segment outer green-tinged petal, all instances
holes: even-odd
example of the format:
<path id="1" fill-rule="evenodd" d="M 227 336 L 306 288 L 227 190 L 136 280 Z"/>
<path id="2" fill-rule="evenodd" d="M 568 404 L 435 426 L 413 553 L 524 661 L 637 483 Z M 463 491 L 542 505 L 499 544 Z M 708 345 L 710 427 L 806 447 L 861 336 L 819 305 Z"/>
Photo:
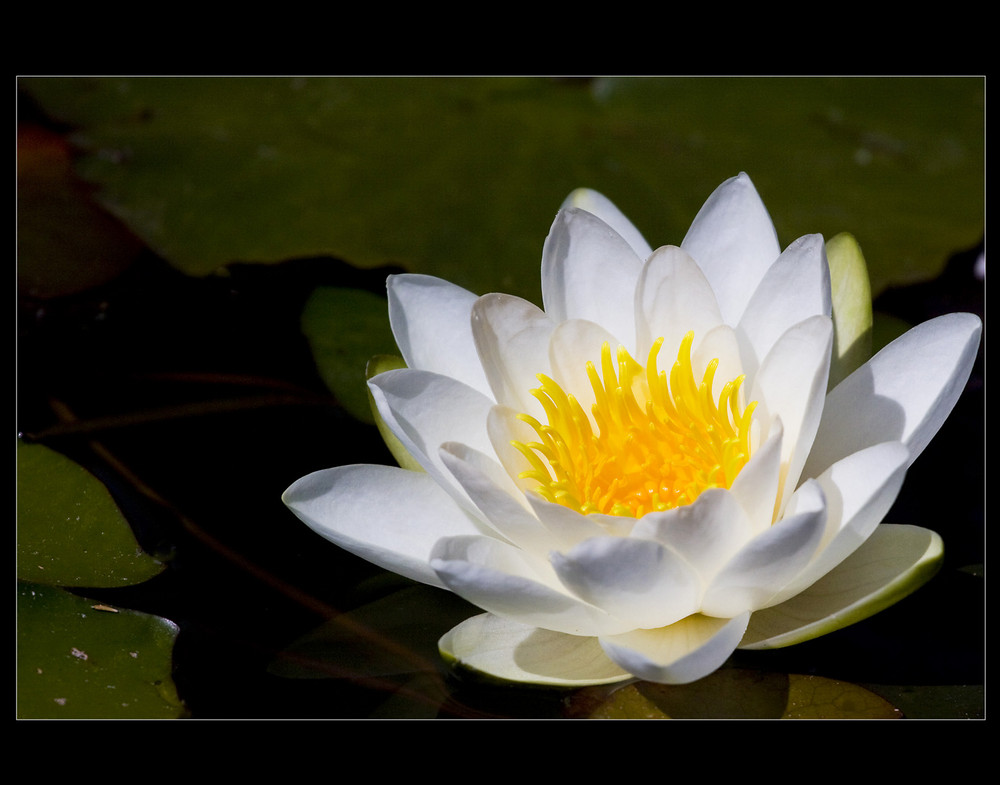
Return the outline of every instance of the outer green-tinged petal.
<path id="1" fill-rule="evenodd" d="M 301 520 L 320 535 L 348 551 L 389 570 L 421 582 L 440 587 L 441 583 L 429 565 L 430 552 L 441 537 L 460 532 L 470 534 L 479 531 L 474 522 L 454 504 L 449 496 L 428 474 L 381 466 L 345 466 L 315 472 L 296 481 L 283 494 L 282 500 Z"/>
<path id="2" fill-rule="evenodd" d="M 813 639 L 862 620 L 896 603 L 928 581 L 938 571 L 943 554 L 943 544 L 936 532 L 913 526 L 881 523 L 866 542 L 836 568 L 800 594 L 781 604 L 753 614 L 750 627 L 739 647 L 750 649 L 778 648 Z"/>
<path id="3" fill-rule="evenodd" d="M 383 440 L 400 467 L 414 471 L 423 471 L 421 464 L 407 449 L 393 433 L 380 412 L 370 385 L 367 389 L 369 402 L 374 421 Z M 370 380 L 379 374 L 387 371 L 402 369 L 406 367 L 405 361 L 400 357 L 385 355 L 378 355 L 370 359 L 366 368 L 366 380 Z"/>
<path id="4" fill-rule="evenodd" d="M 913 328 L 887 346 L 830 392 L 827 397 L 815 443 L 805 467 L 806 476 L 818 476 L 837 460 L 874 444 L 889 441 L 900 441 L 910 450 L 910 462 L 916 459 L 950 413 L 965 386 L 977 353 L 981 330 L 980 319 L 972 314 L 955 313 L 935 318 Z"/>
<path id="5" fill-rule="evenodd" d="M 520 298 L 501 294 L 488 294 L 478 299 L 472 309 L 471 317 L 474 340 L 492 392 L 497 402 L 537 416 L 544 416 L 540 406 L 529 391 L 538 385 L 536 375 L 548 370 L 548 343 L 556 324 L 538 307 Z"/>
<path id="6" fill-rule="evenodd" d="M 609 660 L 594 637 L 573 636 L 536 628 L 489 614 L 482 614 L 466 620 L 444 635 L 439 642 L 439 651 L 445 660 L 459 666 L 507 681 L 553 686 L 576 687 L 619 682 L 634 678 Z"/>
<path id="7" fill-rule="evenodd" d="M 702 604 L 702 612 L 714 616 L 732 617 L 744 610 L 754 610 L 762 607 L 803 569 L 812 557 L 823 534 L 826 518 L 825 499 L 817 483 L 810 479 L 796 491 L 789 503 L 785 517 L 748 543 L 715 577 L 706 592 Z"/>
<path id="8" fill-rule="evenodd" d="M 567 553 L 552 553 L 552 564 L 563 583 L 577 596 L 628 622 L 632 627 L 659 627 L 669 625 L 697 611 L 701 593 L 700 581 L 696 572 L 672 550 L 655 541 L 612 537 L 598 537 L 586 541 Z"/>
<path id="9" fill-rule="evenodd" d="M 562 208 L 576 207 L 595 215 L 609 225 L 626 240 L 640 259 L 645 259 L 652 253 L 652 249 L 638 230 L 616 205 L 603 195 L 590 189 L 581 188 L 573 191 L 563 203 Z"/>
<path id="10" fill-rule="evenodd" d="M 829 271 L 824 251 L 823 241 L 821 235 L 806 235 L 793 242 L 778 258 L 768 270 L 751 298 L 740 320 L 739 327 L 748 340 L 752 354 L 744 353 L 744 371 L 751 375 L 781 336 L 796 324 L 817 315 L 831 316 Z"/>
<path id="11" fill-rule="evenodd" d="M 872 328 L 873 320 L 871 290 L 867 267 L 859 245 L 851 234 L 841 233 L 830 239 L 826 245 L 826 253 L 830 269 L 831 287 L 835 333 L 834 355 L 831 366 L 830 388 L 835 386 L 870 358 L 872 347 Z"/>
<path id="12" fill-rule="evenodd" d="M 437 373 L 454 378 L 484 393 L 489 394 L 489 387 L 477 355 L 470 324 L 470 312 L 478 296 L 460 287 L 430 276 L 414 274 L 392 275 L 387 280 L 390 324 L 398 346 L 408 367 Z"/>
<path id="13" fill-rule="evenodd" d="M 569 319 L 582 319 L 597 322 L 624 341 L 631 341 L 635 335 L 634 302 L 635 285 L 642 267 L 642 261 L 623 238 L 608 225 L 588 212 L 571 208 L 558 213 L 543 247 L 541 279 L 544 310 L 557 322 Z"/>
<path id="14" fill-rule="evenodd" d="M 596 635 L 602 633 L 620 633 L 631 626 L 570 595 L 561 585 L 549 566 L 534 560 L 525 552 L 497 540 L 484 537 L 467 536 L 447 538 L 438 542 L 433 550 L 431 564 L 444 584 L 461 597 L 489 612 L 535 626 L 576 635 Z"/>
<path id="15" fill-rule="evenodd" d="M 723 319 L 732 326 L 738 323 L 749 300 L 767 270 L 781 252 L 777 236 L 769 215 L 749 177 L 742 173 L 722 184 L 709 198 L 696 216 L 681 245 L 694 258 L 706 275 L 716 293 Z"/>
<path id="16" fill-rule="evenodd" d="M 744 613 L 731 619 L 720 619 L 697 615 L 689 617 L 668 627 L 649 630 L 637 630 L 620 635 L 601 638 L 601 644 L 606 654 L 621 667 L 639 678 L 659 683 L 678 684 L 690 683 L 711 673 L 721 666 L 736 648 L 746 629 L 749 613 Z"/>

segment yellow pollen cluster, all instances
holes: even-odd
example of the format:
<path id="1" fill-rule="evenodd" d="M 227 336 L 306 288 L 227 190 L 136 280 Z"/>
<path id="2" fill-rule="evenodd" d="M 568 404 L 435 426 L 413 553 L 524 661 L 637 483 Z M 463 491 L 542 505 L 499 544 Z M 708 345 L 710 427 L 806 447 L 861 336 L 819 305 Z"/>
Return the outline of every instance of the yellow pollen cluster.
<path id="1" fill-rule="evenodd" d="M 569 395 L 551 378 L 539 373 L 541 387 L 531 391 L 545 409 L 548 425 L 524 413 L 518 416 L 537 433 L 538 442 L 511 442 L 532 465 L 519 476 L 539 482 L 537 492 L 543 497 L 584 514 L 599 513 L 634 517 L 691 503 L 707 488 L 729 487 L 750 456 L 750 424 L 756 401 L 741 411 L 738 399 L 743 375 L 725 385 L 716 404 L 711 395 L 718 359 L 711 361 L 700 384 L 695 379 L 690 355 L 694 334 L 690 331 L 683 340 L 670 374 L 657 371 L 656 362 L 663 338 L 652 345 L 645 368 L 630 356 L 625 347 L 619 347 L 615 363 L 609 343 L 602 346 L 600 373 L 591 361 L 586 368 L 596 401 L 592 407 L 593 422 L 573 395 Z"/>

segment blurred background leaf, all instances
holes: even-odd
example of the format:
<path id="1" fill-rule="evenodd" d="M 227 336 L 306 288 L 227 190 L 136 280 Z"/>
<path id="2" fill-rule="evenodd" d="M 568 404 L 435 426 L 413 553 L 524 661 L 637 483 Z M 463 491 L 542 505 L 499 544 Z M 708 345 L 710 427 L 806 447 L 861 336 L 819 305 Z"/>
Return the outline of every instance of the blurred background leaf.
<path id="1" fill-rule="evenodd" d="M 537 300 L 541 242 L 560 202 L 574 188 L 585 185 L 603 191 L 631 217 L 654 246 L 680 242 L 697 209 L 719 183 L 742 170 L 750 173 L 773 217 L 783 245 L 804 233 L 852 233 L 866 253 L 875 294 L 888 284 L 933 277 L 950 254 L 978 243 L 984 231 L 984 82 L 982 78 L 678 78 L 570 80 L 529 78 L 48 78 L 23 80 L 22 86 L 48 114 L 77 129 L 73 139 L 83 152 L 78 168 L 105 206 L 160 255 L 190 274 L 208 274 L 234 261 L 271 262 L 301 256 L 329 255 L 362 267 L 392 263 L 452 280 L 475 291 L 505 291 Z"/>

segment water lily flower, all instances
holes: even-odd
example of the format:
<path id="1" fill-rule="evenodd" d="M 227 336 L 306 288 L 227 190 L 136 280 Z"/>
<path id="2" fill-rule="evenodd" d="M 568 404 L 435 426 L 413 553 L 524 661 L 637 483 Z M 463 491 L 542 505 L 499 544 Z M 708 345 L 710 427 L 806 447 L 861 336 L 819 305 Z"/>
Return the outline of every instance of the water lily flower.
<path id="1" fill-rule="evenodd" d="M 971 314 L 949 314 L 918 325 L 851 371 L 839 371 L 852 306 L 832 282 L 826 244 L 820 235 L 803 236 L 781 251 L 771 219 L 750 179 L 744 173 L 721 184 L 701 209 L 680 245 L 652 249 L 625 216 L 605 197 L 587 189 L 573 193 L 556 217 L 542 249 L 542 307 L 504 293 L 479 296 L 435 277 L 405 274 L 388 279 L 389 319 L 405 365 L 370 377 L 371 398 L 401 466 L 350 465 L 317 471 L 292 484 L 282 498 L 302 521 L 339 546 L 400 575 L 454 592 L 483 610 L 445 634 L 438 645 L 445 658 L 499 679 L 557 685 L 606 684 L 632 678 L 668 683 L 689 683 L 718 669 L 736 649 L 784 646 L 824 634 L 883 609 L 929 579 L 941 562 L 942 542 L 930 529 L 882 522 L 910 466 L 953 409 L 978 350 L 981 322 Z"/>

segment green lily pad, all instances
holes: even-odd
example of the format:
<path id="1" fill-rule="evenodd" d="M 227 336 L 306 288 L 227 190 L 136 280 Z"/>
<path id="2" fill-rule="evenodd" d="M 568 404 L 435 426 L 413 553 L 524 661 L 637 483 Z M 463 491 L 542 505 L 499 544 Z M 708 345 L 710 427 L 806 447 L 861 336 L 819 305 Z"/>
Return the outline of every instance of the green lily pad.
<path id="1" fill-rule="evenodd" d="M 56 587 L 21 582 L 18 587 L 17 618 L 17 717 L 26 719 L 163 719 L 180 717 L 186 712 L 171 678 L 173 644 L 179 629 L 168 620 L 135 611 L 116 608 L 80 597 Z"/>
<path id="2" fill-rule="evenodd" d="M 694 683 L 676 686 L 637 682 L 609 691 L 592 688 L 581 691 L 569 700 L 570 716 L 597 719 L 892 719 L 902 718 L 901 712 L 881 697 L 862 687 L 842 681 L 807 675 L 770 673 L 724 668 Z"/>
<path id="3" fill-rule="evenodd" d="M 163 571 L 164 565 L 141 550 L 128 523 L 105 486 L 95 477 L 78 464 L 43 445 L 19 442 L 17 446 L 17 566 L 19 579 L 40 583 L 72 587 L 117 587 L 144 582 Z"/>
<path id="4" fill-rule="evenodd" d="M 49 115 L 76 127 L 82 177 L 97 185 L 100 201 L 146 243 L 181 270 L 207 274 L 235 261 L 264 262 L 327 254 L 363 267 L 391 263 L 446 278 L 474 291 L 503 291 L 537 300 L 540 248 L 556 208 L 576 186 L 603 191 L 627 213 L 654 246 L 680 242 L 697 209 L 719 183 L 741 171 L 749 172 L 769 209 L 784 245 L 801 234 L 851 232 L 866 250 L 874 293 L 889 283 L 933 278 L 950 255 L 978 243 L 984 233 L 984 78 L 682 78 L 571 80 L 526 78 L 31 78 L 18 83 Z"/>
<path id="5" fill-rule="evenodd" d="M 302 330 L 308 341 L 319 372 L 325 384 L 350 414 L 361 421 L 373 422 L 366 383 L 366 366 L 372 356 L 398 351 L 389 324 L 386 299 L 362 290 L 321 287 L 314 291 L 307 302 L 301 320 Z"/>

